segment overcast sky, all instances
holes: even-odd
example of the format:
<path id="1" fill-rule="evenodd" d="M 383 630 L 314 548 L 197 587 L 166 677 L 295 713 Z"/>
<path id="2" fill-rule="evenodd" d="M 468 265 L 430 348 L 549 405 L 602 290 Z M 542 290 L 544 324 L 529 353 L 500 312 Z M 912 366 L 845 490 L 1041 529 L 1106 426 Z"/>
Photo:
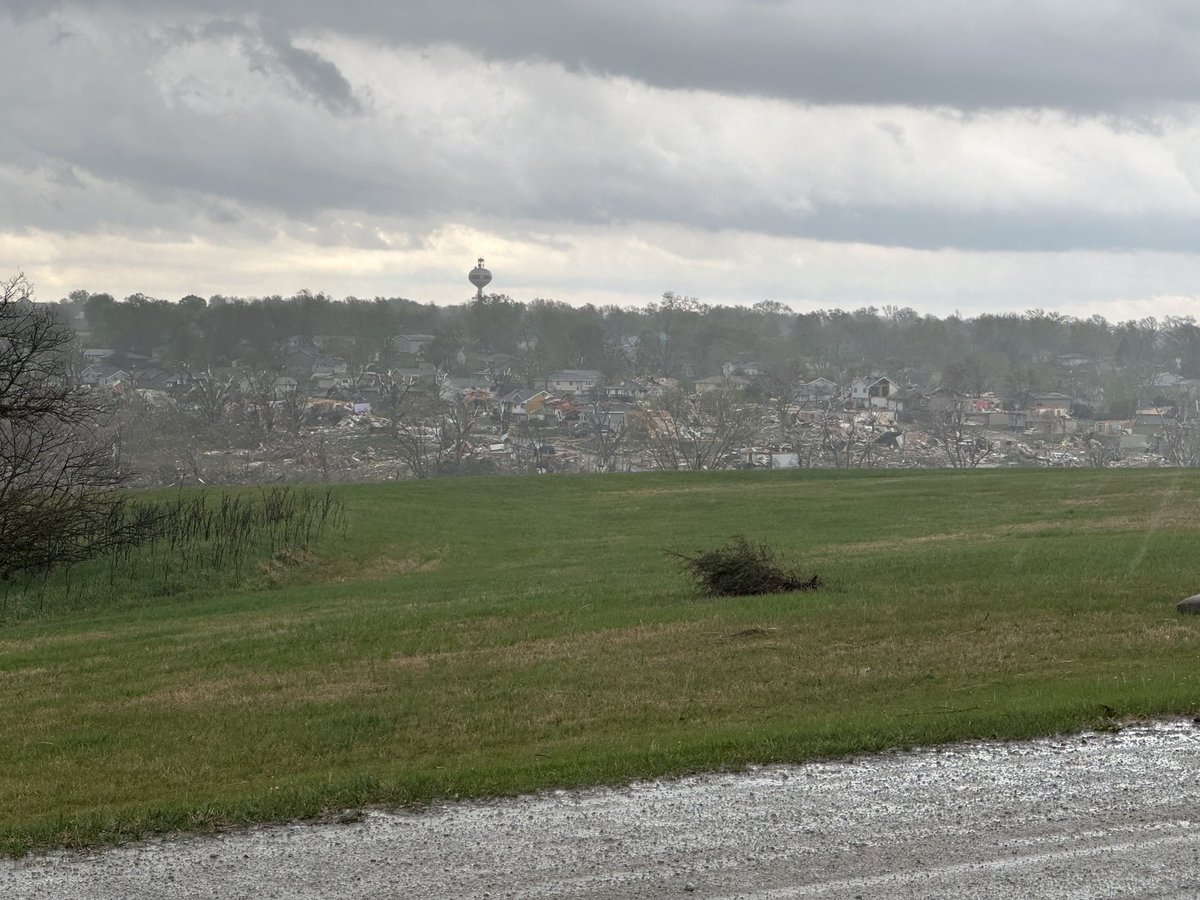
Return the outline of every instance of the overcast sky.
<path id="1" fill-rule="evenodd" d="M 644 305 L 670 290 L 717 304 L 781 300 L 797 310 L 896 304 L 939 315 L 1039 307 L 1115 319 L 1196 314 L 1200 285 L 1200 6 L 1191 0 L 1015 0 L 994 4 L 925 0 L 350 0 L 90 0 L 0 0 L 5 66 L 0 85 L 0 265 L 29 275 L 44 301 L 78 288 L 177 299 L 186 294 L 287 295 L 304 288 L 340 296 L 398 296 L 445 305 L 470 297 L 466 273 L 481 255 L 495 275 L 491 288 L 517 298 Z"/>

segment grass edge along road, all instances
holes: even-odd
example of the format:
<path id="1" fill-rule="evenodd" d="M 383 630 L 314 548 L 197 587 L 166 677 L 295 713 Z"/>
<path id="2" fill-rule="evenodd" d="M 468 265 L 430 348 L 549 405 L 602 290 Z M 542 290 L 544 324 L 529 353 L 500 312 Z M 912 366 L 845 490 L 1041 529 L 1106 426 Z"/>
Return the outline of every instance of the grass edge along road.
<path id="1" fill-rule="evenodd" d="M 1177 616 L 1173 602 L 1200 589 L 1200 472 L 1192 470 L 979 472 L 758 472 L 453 480 L 341 487 L 349 528 L 285 570 L 268 560 L 239 588 L 193 584 L 164 596 L 156 583 L 82 608 L 9 624 L 0 631 L 0 741 L 8 757 L 0 775 L 0 852 L 115 843 L 164 832 L 337 815 L 367 805 L 417 806 L 447 798 L 493 796 L 985 737 L 1016 738 L 1113 724 L 1119 717 L 1190 714 L 1200 710 L 1200 617 Z M 826 584 L 818 592 L 746 598 L 702 599 L 665 550 L 693 553 L 739 534 L 770 543 Z"/>

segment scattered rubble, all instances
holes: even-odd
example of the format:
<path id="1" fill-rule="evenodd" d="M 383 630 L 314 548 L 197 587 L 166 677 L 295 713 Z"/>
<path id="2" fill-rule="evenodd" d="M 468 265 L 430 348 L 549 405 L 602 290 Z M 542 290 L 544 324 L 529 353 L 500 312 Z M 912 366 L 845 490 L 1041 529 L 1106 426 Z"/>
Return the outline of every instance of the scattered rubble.
<path id="1" fill-rule="evenodd" d="M 1043 402 L 1058 405 L 1017 414 L 1001 410 L 994 397 L 984 396 L 957 411 L 923 411 L 919 417 L 893 407 L 840 405 L 827 399 L 763 410 L 762 423 L 755 442 L 721 455 L 706 466 L 754 469 L 853 467 L 890 469 L 1044 467 L 1149 467 L 1169 465 L 1164 437 L 1123 421 L 1091 423 L 1086 430 L 1064 413 L 1053 397 Z M 142 473 L 134 482 L 140 485 L 363 481 L 386 481 L 413 477 L 414 456 L 400 452 L 400 431 L 444 453 L 446 436 L 436 417 L 419 425 L 378 415 L 369 405 L 314 397 L 305 404 L 302 427 L 275 427 L 257 445 L 223 448 L 193 446 L 198 439 L 189 434 L 174 445 L 158 440 L 153 448 L 132 443 L 124 451 L 129 468 Z M 570 395 L 517 391 L 488 405 L 485 391 L 472 388 L 469 424 L 453 437 L 454 471 L 480 474 L 654 471 L 666 464 L 627 434 L 626 422 L 656 402 L 599 399 L 583 405 Z M 702 440 L 705 434 L 680 431 L 685 439 Z M 158 402 L 149 416 L 169 415 Z"/>

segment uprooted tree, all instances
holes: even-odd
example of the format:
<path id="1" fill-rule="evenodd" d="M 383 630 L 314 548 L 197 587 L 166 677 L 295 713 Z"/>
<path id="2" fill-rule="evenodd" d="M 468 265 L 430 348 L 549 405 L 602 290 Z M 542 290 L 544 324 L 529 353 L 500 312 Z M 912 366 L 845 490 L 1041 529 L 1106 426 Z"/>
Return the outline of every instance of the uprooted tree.
<path id="1" fill-rule="evenodd" d="M 681 561 L 684 568 L 692 575 L 701 591 L 712 596 L 756 595 L 814 590 L 822 586 L 821 578 L 815 574 L 806 578 L 797 569 L 785 567 L 779 560 L 774 549 L 765 542 L 753 544 L 743 536 L 736 536 L 725 545 L 699 553 L 693 556 L 671 551 L 666 551 Z"/>
<path id="2" fill-rule="evenodd" d="M 99 434 L 107 413 L 103 405 L 74 379 L 70 365 L 71 330 L 56 317 L 54 309 L 33 304 L 32 287 L 22 274 L 0 283 L 0 543 L 0 581 L 46 571 L 96 555 L 119 544 L 137 540 L 138 525 L 125 516 L 121 492 L 122 476 L 114 462 L 112 448 Z"/>

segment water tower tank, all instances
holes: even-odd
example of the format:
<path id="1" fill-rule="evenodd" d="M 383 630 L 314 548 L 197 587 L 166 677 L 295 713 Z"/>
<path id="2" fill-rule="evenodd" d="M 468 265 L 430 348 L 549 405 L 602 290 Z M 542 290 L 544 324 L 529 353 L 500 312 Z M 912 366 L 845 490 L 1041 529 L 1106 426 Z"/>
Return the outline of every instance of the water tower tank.
<path id="1" fill-rule="evenodd" d="M 477 288 L 477 298 L 482 299 L 483 288 L 489 284 L 492 279 L 490 271 L 483 267 L 484 259 L 479 257 L 477 266 L 469 273 L 469 282 Z"/>

